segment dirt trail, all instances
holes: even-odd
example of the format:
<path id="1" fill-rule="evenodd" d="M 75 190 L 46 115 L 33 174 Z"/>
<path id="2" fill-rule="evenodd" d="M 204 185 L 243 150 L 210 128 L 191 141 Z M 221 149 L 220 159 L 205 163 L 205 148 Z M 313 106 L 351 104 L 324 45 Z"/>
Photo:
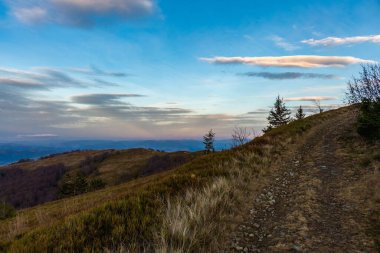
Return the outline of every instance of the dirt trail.
<path id="1" fill-rule="evenodd" d="M 238 226 L 237 231 L 233 232 L 231 241 L 226 252 L 375 252 L 371 239 L 365 234 L 366 221 L 359 207 L 339 195 L 347 185 L 355 181 L 359 177 L 346 172 L 347 161 L 343 161 L 342 157 L 338 155 L 339 143 L 339 135 L 352 126 L 352 120 L 342 115 L 323 123 L 309 134 L 303 147 L 295 153 L 294 158 L 284 164 L 278 175 L 274 175 L 271 184 L 255 199 L 254 204 L 245 218 L 243 223 Z"/>

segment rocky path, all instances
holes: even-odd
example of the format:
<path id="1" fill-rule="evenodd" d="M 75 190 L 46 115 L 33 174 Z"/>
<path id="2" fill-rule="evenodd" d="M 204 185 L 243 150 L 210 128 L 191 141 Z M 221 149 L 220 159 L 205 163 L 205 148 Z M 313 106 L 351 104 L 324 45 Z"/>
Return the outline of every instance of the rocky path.
<path id="1" fill-rule="evenodd" d="M 342 118 L 338 118 L 332 122 L 325 122 L 308 137 L 304 146 L 296 152 L 293 159 L 285 164 L 279 174 L 274 176 L 270 185 L 255 199 L 254 204 L 246 216 L 244 221 L 233 234 L 227 252 L 375 252 L 371 245 L 371 241 L 367 237 L 363 228 L 365 223 L 363 215 L 358 211 L 358 207 L 339 196 L 344 186 L 358 179 L 345 173 L 344 163 L 336 153 L 339 146 L 338 138 L 346 126 L 351 126 Z"/>

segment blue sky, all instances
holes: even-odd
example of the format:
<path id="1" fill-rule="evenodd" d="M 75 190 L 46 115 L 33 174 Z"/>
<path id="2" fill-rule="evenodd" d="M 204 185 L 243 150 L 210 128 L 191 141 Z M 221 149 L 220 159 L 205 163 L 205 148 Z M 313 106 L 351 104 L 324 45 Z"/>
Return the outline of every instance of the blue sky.
<path id="1" fill-rule="evenodd" d="M 127 0 L 2 0 L 0 4 L 0 140 L 19 140 L 32 138 L 95 139 L 165 139 L 198 138 L 212 127 L 220 138 L 227 138 L 234 126 L 250 127 L 258 131 L 265 126 L 267 113 L 278 94 L 285 98 L 289 107 L 303 106 L 311 113 L 315 110 L 313 101 L 317 100 L 328 109 L 342 104 L 346 82 L 360 70 L 360 64 L 380 62 L 379 1 L 374 1 L 211 1 Z"/>

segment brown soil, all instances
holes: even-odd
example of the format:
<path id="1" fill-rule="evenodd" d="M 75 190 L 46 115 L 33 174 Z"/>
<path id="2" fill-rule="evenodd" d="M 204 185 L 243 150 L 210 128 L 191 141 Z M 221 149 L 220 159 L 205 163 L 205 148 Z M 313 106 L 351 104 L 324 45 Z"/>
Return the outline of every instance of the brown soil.
<path id="1" fill-rule="evenodd" d="M 294 156 L 282 165 L 282 169 L 271 178 L 271 183 L 253 200 L 254 204 L 250 208 L 243 221 L 232 234 L 226 252 L 377 252 L 373 238 L 368 233 L 368 210 L 346 196 L 342 193 L 347 191 L 347 187 L 354 185 L 369 172 L 356 166 L 355 161 L 348 156 L 341 155 L 343 149 L 341 140 L 343 134 L 354 131 L 353 123 L 355 117 L 347 117 L 347 114 L 342 114 L 332 120 L 328 120 L 313 130 L 304 140 L 304 145 L 300 149 L 293 152 Z"/>

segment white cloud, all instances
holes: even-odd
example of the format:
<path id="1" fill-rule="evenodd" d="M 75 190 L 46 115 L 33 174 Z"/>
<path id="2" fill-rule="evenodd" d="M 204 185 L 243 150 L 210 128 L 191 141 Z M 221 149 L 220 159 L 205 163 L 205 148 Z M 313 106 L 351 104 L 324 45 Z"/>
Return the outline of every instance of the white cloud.
<path id="1" fill-rule="evenodd" d="M 293 50 L 299 49 L 299 47 L 288 42 L 283 38 L 279 36 L 272 36 L 271 39 L 277 46 L 287 51 L 295 51 Z"/>
<path id="2" fill-rule="evenodd" d="M 339 99 L 337 97 L 327 96 L 306 96 L 304 97 L 300 97 L 284 98 L 284 101 L 322 101 L 335 100 Z"/>
<path id="3" fill-rule="evenodd" d="M 14 1 L 8 0 L 7 2 L 11 9 L 14 16 L 20 21 L 27 24 L 46 23 L 55 23 L 82 27 L 91 26 L 101 21 L 106 22 L 110 20 L 119 19 L 127 20 L 133 18 L 137 18 L 149 15 L 153 13 L 155 9 L 155 5 L 154 0 L 20 0 Z"/>
<path id="4" fill-rule="evenodd" d="M 309 68 L 332 67 L 343 67 L 351 64 L 366 63 L 376 63 L 375 61 L 367 60 L 362 59 L 349 56 L 329 56 L 307 55 L 295 55 L 293 56 L 278 56 L 274 57 L 270 56 L 266 57 L 222 57 L 204 58 L 200 58 L 201 61 L 203 61 L 214 64 L 243 64 L 260 66 L 265 67 L 286 67 Z"/>
<path id="5" fill-rule="evenodd" d="M 337 37 L 329 37 L 322 39 L 319 40 L 311 39 L 300 41 L 303 43 L 313 46 L 335 46 L 348 44 L 352 44 L 361 43 L 365 42 L 380 43 L 380 35 L 370 35 L 368 36 L 364 36 L 344 37 L 343 38 Z"/>

